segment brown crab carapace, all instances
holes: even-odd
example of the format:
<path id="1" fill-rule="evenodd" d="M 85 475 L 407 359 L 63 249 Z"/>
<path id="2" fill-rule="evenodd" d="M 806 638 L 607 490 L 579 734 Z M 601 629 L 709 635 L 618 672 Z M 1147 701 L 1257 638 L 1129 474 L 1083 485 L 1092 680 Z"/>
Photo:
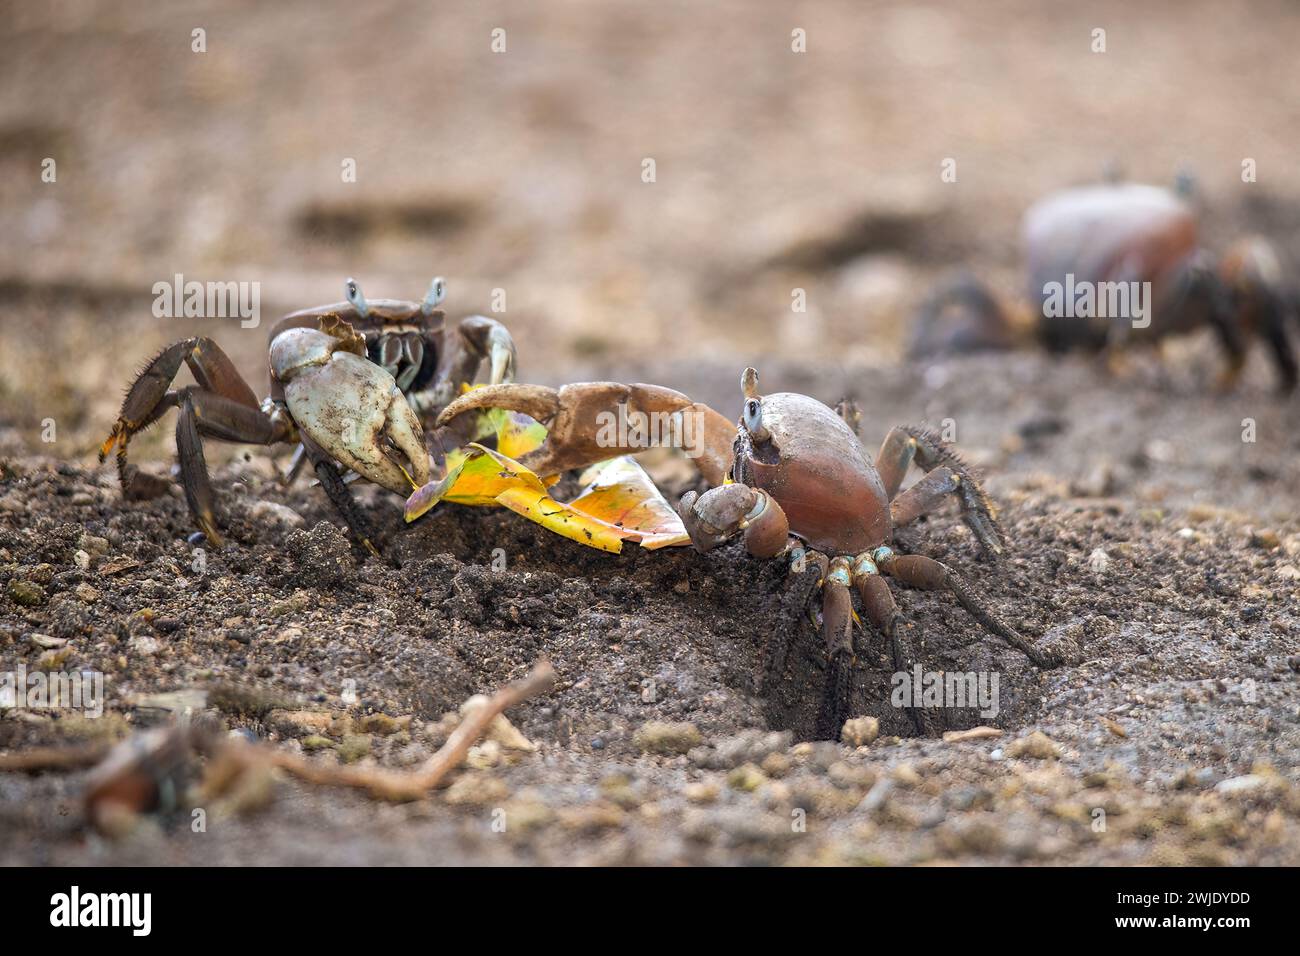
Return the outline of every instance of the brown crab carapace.
<path id="1" fill-rule="evenodd" d="M 836 737 L 848 712 L 854 652 L 852 599 L 856 593 L 866 617 L 888 642 L 898 671 L 912 666 L 899 635 L 901 616 L 886 580 L 891 578 L 913 587 L 948 591 L 977 621 L 1043 667 L 1055 662 L 1054 656 L 1034 646 L 1000 618 L 947 565 L 923 555 L 899 553 L 893 532 L 955 499 L 982 549 L 998 555 L 1004 543 L 990 500 L 954 452 L 928 430 L 916 427 L 893 428 L 873 463 L 859 442 L 849 405 L 837 411 L 808 396 L 792 393 L 759 395 L 756 371 L 747 368 L 742 378 L 744 405 L 738 424 L 674 391 L 653 386 L 582 382 L 556 390 L 527 384 L 477 390 L 458 399 L 439 418 L 444 425 L 477 408 L 500 407 L 523 412 L 549 425 L 548 441 L 525 461 L 542 476 L 584 466 L 605 457 L 641 449 L 598 444 L 594 420 L 620 401 L 635 401 L 638 410 L 701 413 L 703 442 L 695 457 L 712 489 L 685 494 L 677 507 L 693 546 L 706 552 L 740 534 L 750 554 L 763 558 L 783 557 L 818 570 L 822 589 L 822 626 L 828 660 L 828 676 L 817 724 L 818 736 Z M 900 494 L 903 480 L 913 463 L 927 474 Z"/>
<path id="2" fill-rule="evenodd" d="M 498 321 L 471 315 L 449 329 L 438 306 L 445 296 L 445 280 L 436 278 L 422 302 L 387 300 L 367 302 L 353 279 L 346 280 L 346 301 L 290 314 L 273 325 L 269 341 L 270 393 L 262 402 L 215 340 L 203 335 L 171 344 L 152 360 L 131 384 L 111 434 L 100 448 L 100 461 L 115 449 L 122 489 L 128 493 L 135 475 L 126 455 L 131 438 L 173 408 L 179 409 L 176 437 L 182 485 L 194 520 L 212 545 L 220 546 L 213 493 L 204 458 L 202 438 L 263 445 L 298 443 L 288 480 L 309 460 L 319 481 L 358 541 L 372 552 L 376 550 L 346 482 L 348 471 L 404 496 L 429 479 L 431 469 L 423 427 L 475 377 L 483 360 L 489 363 L 492 384 L 511 381 L 517 358 L 509 332 Z M 173 390 L 171 385 L 182 364 L 188 366 L 197 384 Z"/>

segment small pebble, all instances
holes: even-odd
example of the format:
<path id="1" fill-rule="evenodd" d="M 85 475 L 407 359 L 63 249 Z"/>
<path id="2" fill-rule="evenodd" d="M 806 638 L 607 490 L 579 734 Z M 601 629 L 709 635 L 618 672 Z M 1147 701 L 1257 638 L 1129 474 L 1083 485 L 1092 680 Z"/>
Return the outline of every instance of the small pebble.
<path id="1" fill-rule="evenodd" d="M 45 600 L 45 591 L 40 585 L 30 582 L 14 579 L 9 581 L 8 590 L 8 595 L 16 603 L 22 606 L 32 607 L 42 604 Z"/>
<path id="2" fill-rule="evenodd" d="M 853 747 L 867 746 L 879 736 L 879 720 L 872 716 L 862 716 L 845 721 L 841 733 L 841 738 L 844 743 Z"/>
<path id="3" fill-rule="evenodd" d="M 253 505 L 249 512 L 251 518 L 256 521 L 263 522 L 272 521 L 295 528 L 304 526 L 305 521 L 301 515 L 287 506 L 278 503 L 267 501 L 260 501 Z"/>
<path id="4" fill-rule="evenodd" d="M 721 789 L 715 781 L 694 782 L 687 785 L 684 790 L 684 795 L 688 801 L 698 804 L 710 804 L 715 802 L 721 794 Z"/>
<path id="5" fill-rule="evenodd" d="M 745 792 L 753 792 L 768 779 L 759 768 L 752 764 L 744 764 L 729 772 L 727 779 L 728 785 L 733 789 Z"/>
<path id="6" fill-rule="evenodd" d="M 882 777 L 872 787 L 859 803 L 857 809 L 862 812 L 869 813 L 874 811 L 882 806 L 894 788 L 894 781 L 887 777 Z"/>
<path id="7" fill-rule="evenodd" d="M 1266 550 L 1275 550 L 1281 546 L 1281 541 L 1277 533 L 1269 529 L 1254 529 L 1250 535 L 1250 544 L 1254 547 Z"/>
<path id="8" fill-rule="evenodd" d="M 1040 731 L 1034 732 L 1011 743 L 1006 749 L 1006 756 L 1014 758 L 1023 757 L 1040 760 L 1055 760 L 1061 757 L 1061 748 L 1047 736 Z"/>
<path id="9" fill-rule="evenodd" d="M 91 535 L 87 533 L 83 533 L 78 540 L 78 548 L 87 552 L 92 555 L 102 556 L 108 553 L 110 546 L 109 540 L 105 538 Z"/>
<path id="10" fill-rule="evenodd" d="M 1215 787 L 1216 792 L 1227 795 L 1231 795 L 1255 790 L 1265 785 L 1268 781 L 1264 776 L 1256 774 L 1250 774 L 1231 778 L 1219 782 Z"/>
<path id="11" fill-rule="evenodd" d="M 509 789 L 505 783 L 496 777 L 484 772 L 465 772 L 457 778 L 446 791 L 444 799 L 447 804 L 475 806 L 495 805 L 505 801 L 510 795 Z"/>
<path id="12" fill-rule="evenodd" d="M 668 756 L 684 754 L 702 742 L 702 735 L 694 723 L 650 721 L 644 724 L 634 734 L 633 743 L 644 752 Z"/>

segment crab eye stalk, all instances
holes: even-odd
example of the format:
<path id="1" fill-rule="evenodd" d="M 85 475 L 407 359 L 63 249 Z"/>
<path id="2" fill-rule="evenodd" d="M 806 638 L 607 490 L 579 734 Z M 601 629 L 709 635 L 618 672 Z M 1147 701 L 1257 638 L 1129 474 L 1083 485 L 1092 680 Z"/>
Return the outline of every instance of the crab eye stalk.
<path id="1" fill-rule="evenodd" d="M 423 300 L 421 308 L 422 314 L 429 315 L 435 307 L 439 305 L 446 297 L 446 279 L 440 276 L 434 278 Z"/>
<path id="2" fill-rule="evenodd" d="M 748 398 L 745 403 L 743 414 L 743 425 L 753 439 L 758 442 L 767 441 L 770 437 L 770 433 L 763 423 L 761 401 L 757 398 Z"/>
<path id="3" fill-rule="evenodd" d="M 345 295 L 347 300 L 356 310 L 359 316 L 363 318 L 368 316 L 369 308 L 364 296 L 361 291 L 356 281 L 352 278 L 348 278 L 345 283 Z"/>

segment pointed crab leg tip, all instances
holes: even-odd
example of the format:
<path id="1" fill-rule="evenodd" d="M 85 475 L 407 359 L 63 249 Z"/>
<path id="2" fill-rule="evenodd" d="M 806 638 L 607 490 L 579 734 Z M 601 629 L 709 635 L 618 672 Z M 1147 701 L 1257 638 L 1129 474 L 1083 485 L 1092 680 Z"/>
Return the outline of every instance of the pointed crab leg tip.
<path id="1" fill-rule="evenodd" d="M 504 346 L 494 346 L 491 353 L 490 384 L 494 385 L 511 383 L 513 381 L 515 358 L 513 350 Z"/>
<path id="2" fill-rule="evenodd" d="M 444 426 L 453 418 L 460 414 L 461 409 L 452 410 L 457 401 L 454 401 L 444 408 L 437 416 L 434 423 L 436 428 L 440 428 Z"/>
<path id="3" fill-rule="evenodd" d="M 446 406 L 439 415 L 436 422 L 437 426 L 442 426 L 451 420 L 466 412 L 484 408 L 498 407 L 494 397 L 499 386 L 495 385 L 490 385 L 480 388 L 472 389 L 462 394 Z"/>
<path id="4" fill-rule="evenodd" d="M 441 427 L 460 415 L 473 410 L 488 408 L 498 408 L 520 412 L 540 422 L 545 422 L 556 414 L 559 406 L 558 393 L 555 389 L 543 386 L 501 383 L 477 388 L 461 396 L 449 404 L 438 416 L 435 425 Z"/>

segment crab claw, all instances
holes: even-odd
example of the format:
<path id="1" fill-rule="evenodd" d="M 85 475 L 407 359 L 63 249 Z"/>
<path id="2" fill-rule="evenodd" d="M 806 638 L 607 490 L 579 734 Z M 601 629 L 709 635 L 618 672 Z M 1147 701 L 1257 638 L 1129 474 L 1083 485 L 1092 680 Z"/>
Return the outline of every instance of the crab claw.
<path id="1" fill-rule="evenodd" d="M 284 386 L 285 401 L 299 429 L 337 461 L 368 480 L 405 497 L 431 479 L 430 462 L 419 421 L 389 372 L 353 351 L 350 341 L 310 328 L 293 328 L 281 334 L 271 344 L 272 373 Z"/>
<path id="2" fill-rule="evenodd" d="M 517 363 L 517 352 L 512 338 L 504 327 L 496 326 L 490 330 L 488 337 L 490 377 L 489 381 L 491 385 L 513 382 Z"/>
<path id="3" fill-rule="evenodd" d="M 674 390 L 655 385 L 591 382 L 566 385 L 559 389 L 523 384 L 499 384 L 476 389 L 451 402 L 438 417 L 437 425 L 442 428 L 468 412 L 498 408 L 524 413 L 547 427 L 547 439 L 541 446 L 519 459 L 520 463 L 542 477 L 584 467 L 606 459 L 655 447 L 677 447 L 694 460 L 709 484 L 720 484 L 730 469 L 736 426 L 714 410 Z"/>
<path id="4" fill-rule="evenodd" d="M 489 382 L 494 385 L 513 381 L 517 366 L 517 351 L 509 330 L 496 320 L 480 315 L 469 315 L 458 324 L 455 344 L 446 351 L 439 370 L 441 378 L 457 390 L 461 383 L 472 382 L 483 360 L 487 361 L 489 369 Z"/>
<path id="5" fill-rule="evenodd" d="M 789 541 L 789 524 L 782 507 L 765 492 L 739 483 L 729 483 L 708 490 L 701 496 L 690 490 L 679 501 L 678 512 L 695 548 L 703 553 L 717 547 L 743 530 L 747 550 L 755 557 L 773 557 L 785 550 Z"/>

